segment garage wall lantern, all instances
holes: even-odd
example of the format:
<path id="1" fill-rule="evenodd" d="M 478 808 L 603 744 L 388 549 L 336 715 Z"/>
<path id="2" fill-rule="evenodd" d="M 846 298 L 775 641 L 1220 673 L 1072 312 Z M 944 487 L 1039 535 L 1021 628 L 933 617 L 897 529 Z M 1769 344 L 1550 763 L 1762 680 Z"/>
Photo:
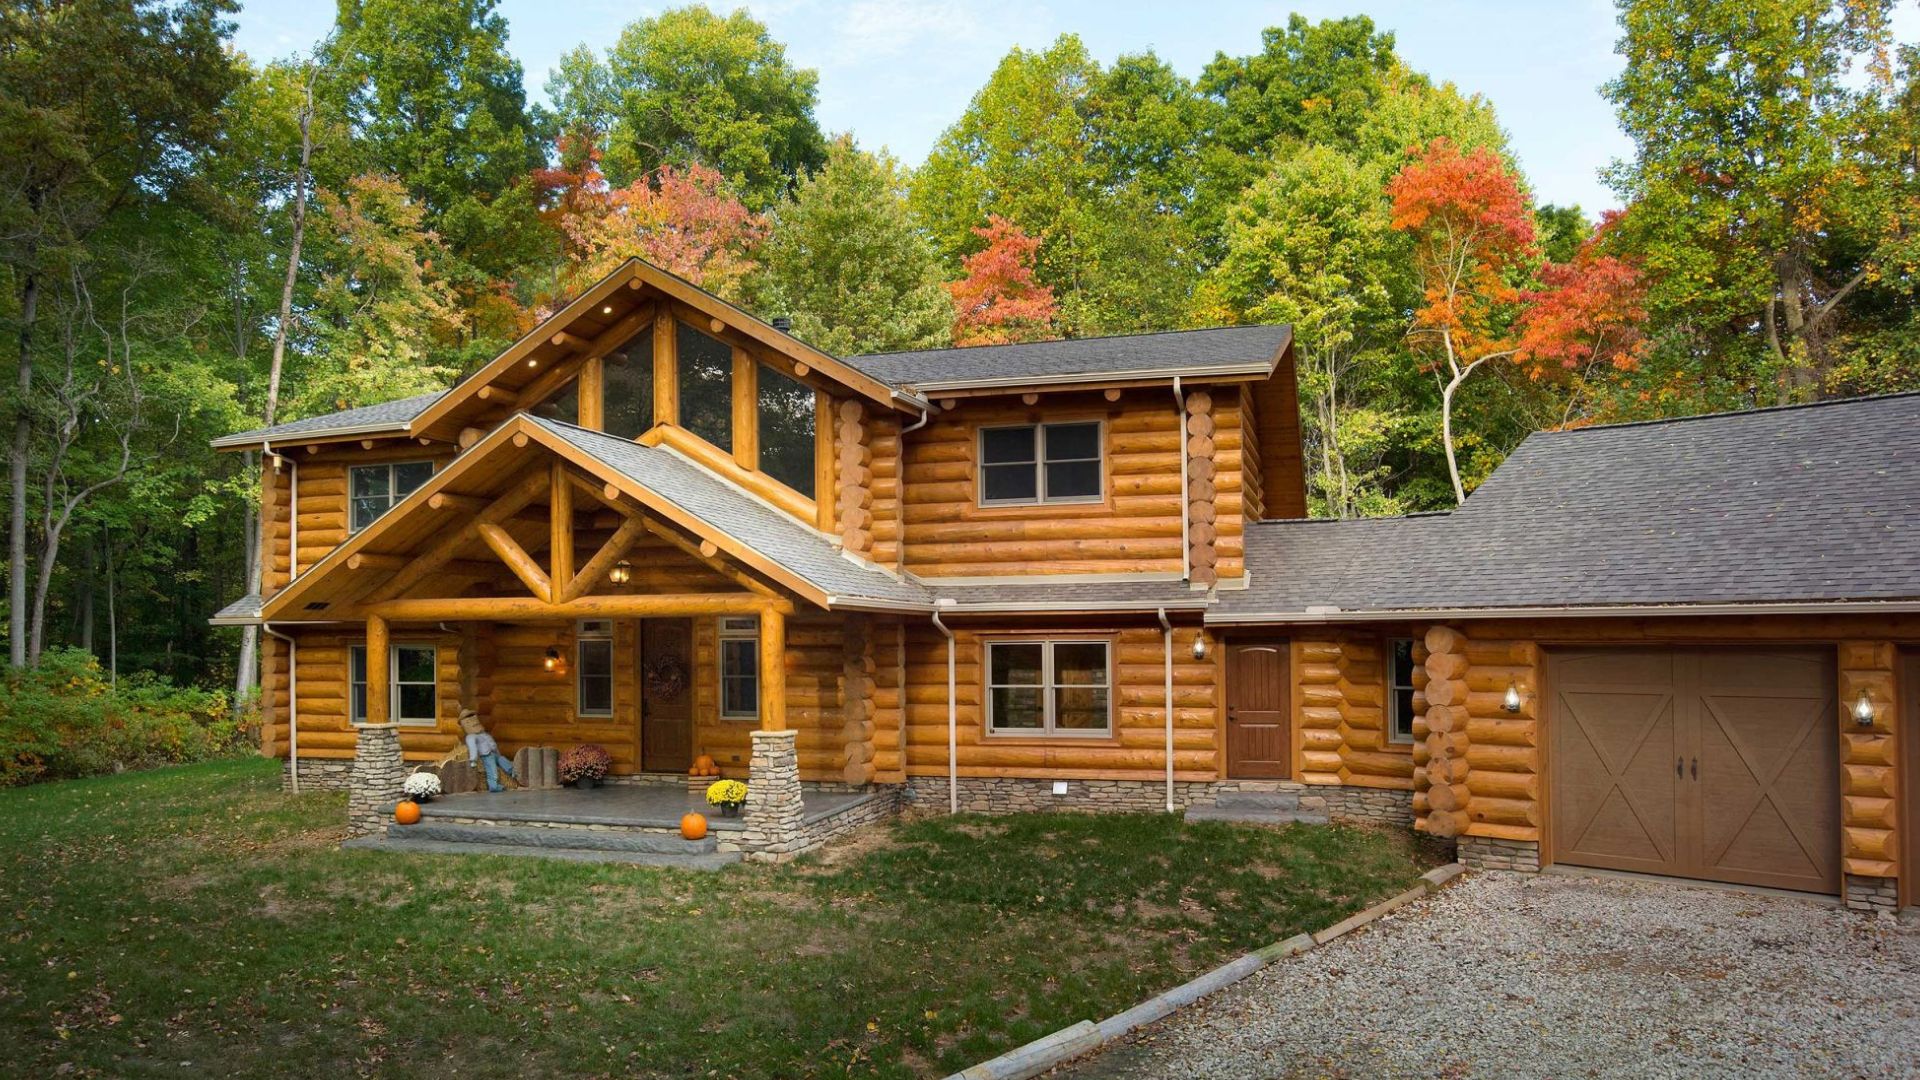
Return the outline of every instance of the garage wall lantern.
<path id="1" fill-rule="evenodd" d="M 1511 680 L 1504 696 L 1503 707 L 1509 713 L 1517 713 L 1521 710 L 1522 702 L 1522 695 L 1515 681 Z"/>
<path id="2" fill-rule="evenodd" d="M 1859 725 L 1869 727 L 1874 724 L 1876 717 L 1876 710 L 1868 692 L 1864 688 L 1860 693 L 1852 710 L 1854 718 Z"/>

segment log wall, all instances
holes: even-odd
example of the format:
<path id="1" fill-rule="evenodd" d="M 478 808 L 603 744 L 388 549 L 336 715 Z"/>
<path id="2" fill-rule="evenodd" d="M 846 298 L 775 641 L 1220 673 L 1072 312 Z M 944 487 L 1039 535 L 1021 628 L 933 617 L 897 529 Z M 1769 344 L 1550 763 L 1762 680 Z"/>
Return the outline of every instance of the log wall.
<path id="1" fill-rule="evenodd" d="M 284 463 L 277 473 L 270 466 L 263 471 L 263 513 L 261 523 L 269 558 L 263 570 L 263 595 L 270 595 L 291 580 L 294 502 L 291 496 L 293 477 L 298 479 L 298 570 L 306 571 L 349 538 L 348 473 L 350 466 L 426 460 L 434 461 L 436 470 L 452 458 L 454 449 L 443 444 L 423 446 L 411 439 L 374 440 L 370 449 L 359 442 L 321 445 L 314 453 L 301 446 L 283 448 Z"/>
<path id="2" fill-rule="evenodd" d="M 1390 741 L 1386 711 L 1385 638 L 1377 632 L 1330 633 L 1323 631 L 1291 641 L 1291 656 L 1295 775 L 1306 783 L 1410 790 L 1413 786 L 1412 746 Z"/>
<path id="3" fill-rule="evenodd" d="M 987 736 L 984 707 L 983 640 L 1003 636 L 1107 636 L 1087 627 L 956 627 L 957 764 L 960 776 L 1159 781 L 1164 778 L 1165 696 L 1162 636 L 1157 624 L 1112 628 L 1113 650 L 1114 731 L 1111 738 L 1087 737 Z M 946 640 L 926 622 L 916 620 L 906 626 L 905 772 L 909 775 L 946 776 L 948 763 Z M 1175 627 L 1175 766 L 1177 779 L 1211 781 L 1219 778 L 1221 716 L 1215 662 L 1192 660 L 1193 627 Z"/>

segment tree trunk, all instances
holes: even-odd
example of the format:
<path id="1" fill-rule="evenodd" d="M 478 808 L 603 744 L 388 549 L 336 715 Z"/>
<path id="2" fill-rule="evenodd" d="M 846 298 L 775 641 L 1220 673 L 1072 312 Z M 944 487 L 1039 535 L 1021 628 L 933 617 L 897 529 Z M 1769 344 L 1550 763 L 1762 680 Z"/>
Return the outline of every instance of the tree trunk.
<path id="1" fill-rule="evenodd" d="M 115 595 L 115 580 L 113 548 L 107 538 L 103 536 L 103 547 L 106 563 L 106 598 L 108 629 L 108 651 L 110 684 L 117 687 L 118 653 L 117 622 L 117 613 Z"/>
<path id="2" fill-rule="evenodd" d="M 90 654 L 94 652 L 95 638 L 95 590 L 94 585 L 97 569 L 97 547 L 90 539 L 84 549 L 85 554 L 78 607 L 78 638 L 81 648 Z"/>
<path id="3" fill-rule="evenodd" d="M 236 683 L 231 708 L 233 718 L 237 721 L 243 715 L 247 701 L 258 681 L 256 669 L 259 637 L 259 628 L 252 625 L 242 627 L 242 638 L 236 664 Z M 261 552 L 258 504 L 250 501 L 245 508 L 243 526 L 245 538 L 245 580 L 250 593 L 259 591 L 262 579 L 258 565 Z M 250 463 L 253 456 L 250 451 L 246 457 Z"/>
<path id="4" fill-rule="evenodd" d="M 32 335 L 41 284 L 37 274 L 29 272 L 22 278 L 16 412 L 10 463 L 9 582 L 9 662 L 15 669 L 27 664 L 27 477 L 31 430 L 30 405 L 33 378 Z"/>
<path id="5" fill-rule="evenodd" d="M 1785 331 L 1785 384 L 1782 404 L 1809 400 L 1817 395 L 1819 375 L 1816 369 L 1805 306 L 1807 295 L 1808 275 L 1797 258 L 1789 255 L 1778 260 L 1778 275 Z"/>

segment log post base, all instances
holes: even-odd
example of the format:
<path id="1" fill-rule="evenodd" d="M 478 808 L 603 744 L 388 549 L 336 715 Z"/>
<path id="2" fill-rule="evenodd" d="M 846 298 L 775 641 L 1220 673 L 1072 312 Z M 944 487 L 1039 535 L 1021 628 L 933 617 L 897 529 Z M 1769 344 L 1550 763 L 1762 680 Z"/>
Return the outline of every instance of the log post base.
<path id="1" fill-rule="evenodd" d="M 743 812 L 743 830 L 738 843 L 745 858 L 753 861 L 782 862 L 799 853 L 808 844 L 803 828 L 804 814 L 796 748 L 797 733 L 791 730 L 771 731 L 752 731 L 752 750 L 749 767 L 747 800 Z"/>

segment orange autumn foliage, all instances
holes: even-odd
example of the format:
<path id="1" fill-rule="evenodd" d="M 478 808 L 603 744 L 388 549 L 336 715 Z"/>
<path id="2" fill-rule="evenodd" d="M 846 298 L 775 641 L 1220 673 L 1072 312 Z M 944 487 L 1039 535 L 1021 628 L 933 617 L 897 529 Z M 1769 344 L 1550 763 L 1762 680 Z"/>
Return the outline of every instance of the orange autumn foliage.
<path id="1" fill-rule="evenodd" d="M 958 346 L 1014 343 L 1051 339 L 1059 336 L 1055 326 L 1058 310 L 1052 289 L 1035 281 L 1034 261 L 1041 240 L 1029 236 L 1009 220 L 993 214 L 987 226 L 974 228 L 974 233 L 987 241 L 986 247 L 962 261 L 966 276 L 945 286 L 954 300 L 956 315 L 952 330 L 953 343 Z"/>

